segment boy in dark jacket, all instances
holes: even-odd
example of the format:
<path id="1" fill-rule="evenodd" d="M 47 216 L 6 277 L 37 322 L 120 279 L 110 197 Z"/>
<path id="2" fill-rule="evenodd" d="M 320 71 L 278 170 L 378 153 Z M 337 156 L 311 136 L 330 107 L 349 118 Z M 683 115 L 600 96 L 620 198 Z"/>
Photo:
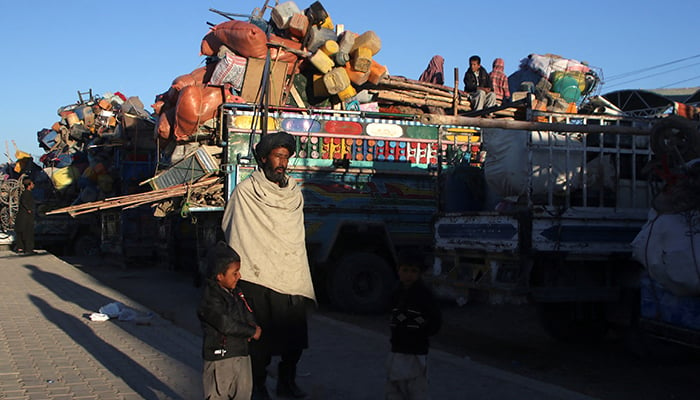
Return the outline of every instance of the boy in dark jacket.
<path id="1" fill-rule="evenodd" d="M 387 377 L 385 397 L 387 400 L 402 399 L 416 400 L 429 398 L 427 374 L 427 355 L 429 347 L 429 336 L 435 335 L 441 327 L 442 317 L 438 302 L 432 293 L 421 279 L 421 275 L 425 268 L 421 255 L 413 252 L 405 252 L 399 256 L 398 270 L 399 284 L 392 297 L 392 306 L 390 323 L 391 333 L 391 351 L 387 363 Z"/>
<path id="2" fill-rule="evenodd" d="M 198 315 L 203 331 L 203 380 L 204 396 L 206 400 L 231 399 L 250 399 L 253 385 L 251 364 L 249 355 L 248 344 L 249 340 L 259 340 L 261 333 L 261 329 L 254 320 L 252 311 L 248 305 L 242 292 L 236 286 L 240 276 L 240 256 L 224 243 L 220 242 L 208 254 L 208 268 L 207 281 L 198 310 Z"/>

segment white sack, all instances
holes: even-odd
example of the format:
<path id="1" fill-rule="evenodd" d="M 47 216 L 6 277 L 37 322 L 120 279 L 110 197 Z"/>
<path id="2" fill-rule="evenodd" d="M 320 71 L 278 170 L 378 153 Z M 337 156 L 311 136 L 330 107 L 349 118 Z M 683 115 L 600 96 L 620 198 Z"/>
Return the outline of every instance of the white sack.
<path id="1" fill-rule="evenodd" d="M 582 143 L 572 137 L 567 141 L 567 135 L 537 131 L 511 130 L 492 128 L 483 128 L 482 137 L 486 154 L 484 165 L 484 172 L 486 181 L 489 188 L 499 195 L 505 197 L 522 195 L 526 193 L 530 171 L 532 171 L 532 179 L 533 196 L 546 195 L 550 186 L 555 194 L 567 190 L 566 168 L 574 172 L 569 178 L 569 186 L 573 182 L 576 176 L 581 171 L 582 153 L 583 147 Z M 528 158 L 528 139 L 530 135 L 533 145 L 542 145 L 550 143 L 557 149 L 551 156 L 547 148 L 533 148 L 532 166 L 531 170 Z M 567 167 L 565 148 L 569 145 L 569 164 Z M 552 172 L 551 177 L 549 169 L 550 161 L 552 165 Z"/>
<path id="2" fill-rule="evenodd" d="M 676 214 L 658 214 L 653 208 L 649 214 L 648 220 L 632 243 L 633 249 L 633 257 L 646 267 L 652 279 L 656 280 L 668 290 L 678 296 L 695 296 L 700 295 L 700 266 L 698 260 L 700 256 L 700 212 L 695 210 Z"/>

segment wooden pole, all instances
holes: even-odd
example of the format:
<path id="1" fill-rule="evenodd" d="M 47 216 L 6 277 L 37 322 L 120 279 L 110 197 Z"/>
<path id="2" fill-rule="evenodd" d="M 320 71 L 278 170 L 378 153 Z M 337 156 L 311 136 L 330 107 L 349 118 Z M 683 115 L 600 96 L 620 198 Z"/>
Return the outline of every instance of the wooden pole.
<path id="1" fill-rule="evenodd" d="M 459 91 L 458 93 L 459 81 L 459 72 L 458 67 L 454 67 L 454 81 L 453 102 L 453 115 L 457 117 L 458 111 L 458 106 L 457 108 L 458 103 Z"/>
<path id="2" fill-rule="evenodd" d="M 438 96 L 416 91 L 396 90 L 381 90 L 369 89 L 369 93 L 376 93 L 381 96 L 384 94 L 395 96 L 397 101 L 415 102 L 415 103 L 423 105 L 428 101 L 443 103 L 445 104 L 438 105 L 446 109 L 447 108 L 453 105 L 453 98 L 446 96 Z M 457 106 L 461 105 L 466 106 L 470 104 L 466 101 L 457 99 Z"/>
<path id="3" fill-rule="evenodd" d="M 427 98 L 423 96 L 415 97 L 407 94 L 389 90 L 369 90 L 370 93 L 377 95 L 380 99 L 405 103 L 417 106 L 431 106 L 443 108 L 449 108 L 451 104 L 449 98 L 445 98 L 444 102 Z M 457 105 L 458 110 L 465 111 L 471 111 L 471 107 L 468 105 L 461 105 Z"/>
<path id="4" fill-rule="evenodd" d="M 257 16 L 258 18 L 262 18 L 264 15 L 265 11 L 268 6 L 269 0 L 265 0 L 264 4 L 263 5 L 260 9 Z"/>
<path id="5" fill-rule="evenodd" d="M 406 84 L 411 84 L 416 86 L 420 86 L 423 91 L 425 87 L 426 88 L 430 88 L 449 93 L 453 92 L 453 87 L 444 85 L 410 79 L 402 76 L 398 76 L 386 75 L 379 81 L 378 85 L 380 86 L 384 85 L 399 84 L 403 83 Z"/>
<path id="6" fill-rule="evenodd" d="M 548 123 L 499 119 L 491 119 L 475 117 L 452 116 L 432 114 L 425 114 L 421 116 L 421 122 L 430 125 L 459 125 L 486 128 L 497 128 L 513 130 L 544 131 L 564 132 L 587 133 L 633 134 L 634 135 L 650 135 L 650 130 L 628 126 L 612 125 L 581 125 L 558 123 Z"/>
<path id="7" fill-rule="evenodd" d="M 433 86 L 425 85 L 421 84 L 416 81 L 412 82 L 405 82 L 392 79 L 384 79 L 379 83 L 378 87 L 385 89 L 387 89 L 390 87 L 411 90 L 415 90 L 432 94 L 443 96 L 450 96 L 452 89 L 443 85 L 443 89 L 438 89 Z"/>

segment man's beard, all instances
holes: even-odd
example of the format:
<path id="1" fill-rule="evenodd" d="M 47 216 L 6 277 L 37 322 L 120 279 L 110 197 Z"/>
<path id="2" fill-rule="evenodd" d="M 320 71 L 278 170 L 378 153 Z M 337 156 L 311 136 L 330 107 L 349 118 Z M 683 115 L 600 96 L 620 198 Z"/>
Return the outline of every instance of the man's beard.
<path id="1" fill-rule="evenodd" d="M 281 187 L 285 187 L 287 184 L 287 179 L 284 168 L 280 168 L 282 171 L 277 171 L 270 165 L 266 163 L 263 166 L 263 171 L 267 179 L 274 183 L 278 184 Z"/>

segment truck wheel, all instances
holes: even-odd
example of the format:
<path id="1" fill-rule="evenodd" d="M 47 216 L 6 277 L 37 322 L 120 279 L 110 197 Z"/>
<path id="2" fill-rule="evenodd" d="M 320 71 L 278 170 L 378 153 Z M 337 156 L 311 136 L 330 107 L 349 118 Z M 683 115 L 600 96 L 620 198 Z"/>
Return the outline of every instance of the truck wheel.
<path id="1" fill-rule="evenodd" d="M 73 245 L 73 252 L 75 256 L 84 257 L 100 255 L 100 240 L 95 235 L 89 234 L 82 234 L 77 237 Z"/>
<path id="2" fill-rule="evenodd" d="M 541 323 L 546 332 L 556 339 L 567 342 L 596 342 L 602 340 L 608 330 L 608 324 L 605 318 L 604 308 L 604 303 L 584 302 L 562 302 L 558 303 L 542 303 L 538 304 L 538 312 Z"/>
<path id="3" fill-rule="evenodd" d="M 395 282 L 395 276 L 386 260 L 375 254 L 363 252 L 345 254 L 330 273 L 328 293 L 331 301 L 334 306 L 344 311 L 362 313 L 382 312 L 386 310 L 391 291 Z"/>

